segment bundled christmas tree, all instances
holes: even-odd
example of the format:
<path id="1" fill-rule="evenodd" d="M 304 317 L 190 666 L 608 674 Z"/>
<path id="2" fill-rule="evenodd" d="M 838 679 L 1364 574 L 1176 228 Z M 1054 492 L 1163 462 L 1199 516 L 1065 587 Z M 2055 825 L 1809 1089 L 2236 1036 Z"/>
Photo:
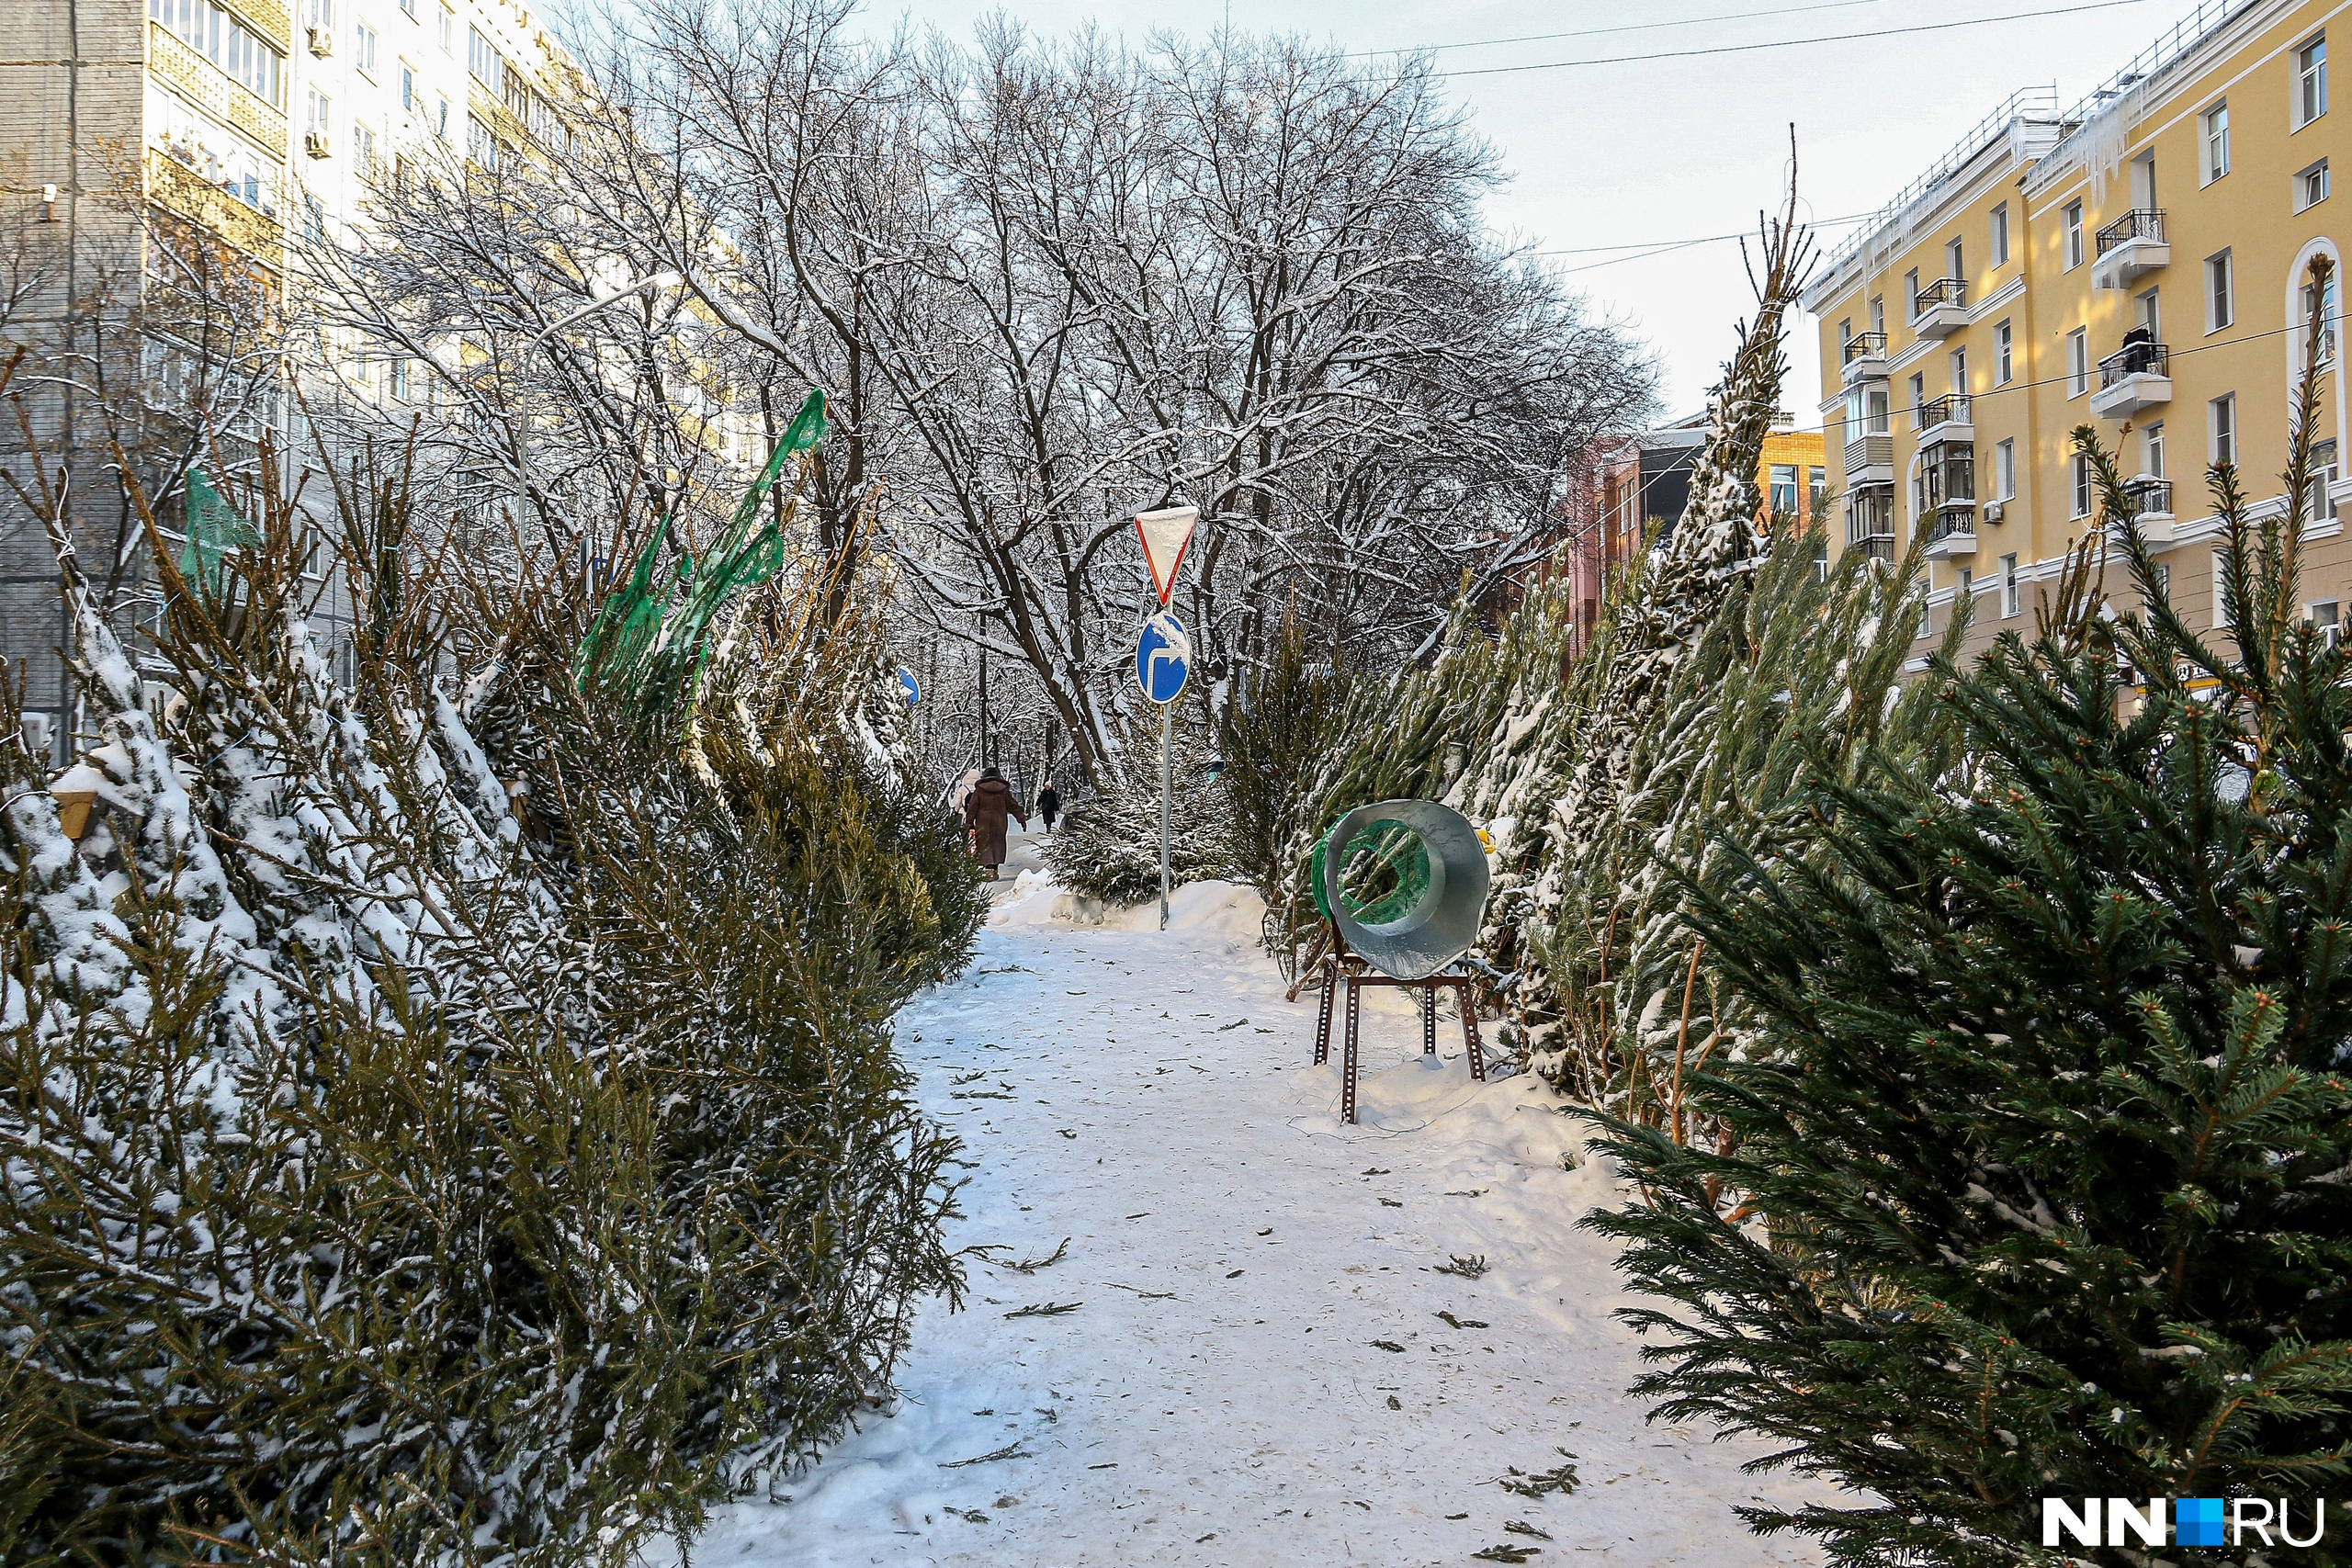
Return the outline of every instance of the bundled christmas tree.
<path id="1" fill-rule="evenodd" d="M 1114 904 L 1131 905 L 1157 901 L 1160 886 L 1161 798 L 1159 724 L 1156 716 L 1132 720 L 1119 728 L 1121 770 L 1068 814 L 1062 828 L 1042 842 L 1041 852 L 1055 880 L 1067 888 Z M 1210 771 L 1205 716 L 1195 704 L 1180 699 L 1173 723 L 1170 795 L 1170 886 L 1227 877 L 1236 874 L 1231 803 L 1222 779 Z"/>
<path id="2" fill-rule="evenodd" d="M 158 548 L 168 608 L 155 644 L 169 673 L 134 671 L 57 536 L 82 694 L 102 739 L 53 789 L 0 706 L 0 865 L 14 918 L 0 928 L 0 1560 L 620 1565 L 660 1532 L 691 1531 L 708 1503 L 791 1464 L 884 1394 L 918 1297 L 960 1285 L 941 1237 L 953 1144 L 913 1107 L 888 1034 L 891 1011 L 968 950 L 981 905 L 943 823 L 907 813 L 863 718 L 879 684 L 879 605 L 815 625 L 810 584 L 781 575 L 713 620 L 714 645 L 677 650 L 700 675 L 691 705 L 616 704 L 574 677 L 585 608 L 563 583 L 436 580 L 398 472 L 345 484 L 360 683 L 340 687 L 311 638 L 297 512 L 275 492 L 229 497 L 252 515 L 235 547 L 188 578 Z M 492 649 L 462 703 L 438 682 L 455 617 L 503 605 L 471 645 Z"/>
<path id="3" fill-rule="evenodd" d="M 2008 634 L 1971 671 L 1940 659 L 1929 681 L 1964 742 L 1962 763 L 1941 774 L 1879 760 L 1856 773 L 1824 767 L 1787 812 L 1815 834 L 1805 853 L 1745 854 L 1722 884 L 1683 883 L 1711 963 L 1751 1011 L 1758 1048 L 1687 1077 L 1688 1106 L 1724 1130 L 1721 1145 L 1693 1146 L 1623 1118 L 1603 1120 L 1603 1145 L 1647 1201 L 1587 1222 L 1627 1243 L 1623 1266 L 1658 1303 L 1627 1314 L 1654 1339 L 1640 1393 L 1673 1419 L 1706 1416 L 1773 1445 L 1770 1461 L 1842 1483 L 1849 1505 L 1745 1511 L 1756 1529 L 1816 1534 L 1839 1563 L 2060 1562 L 2041 1547 L 2040 1497 L 2286 1495 L 2308 1531 L 2306 1501 L 2346 1475 L 2352 1435 L 2352 1085 L 2344 1075 L 2352 1012 L 2352 668 L 2300 613 L 2291 502 L 2252 515 L 2231 469 L 2214 471 L 2227 625 L 2200 635 L 2174 611 L 2110 460 L 2086 428 L 2076 448 L 2093 461 L 2122 563 L 2087 538 L 2032 638 Z M 2277 1563 L 2340 1562 L 2340 1552 L 2248 1541 L 2198 1561 Z M 2315 403 L 2306 378 L 2284 497 L 2304 494 Z M 2117 1546 L 2075 1549 L 2064 1560 L 2140 1564 L 2184 1558 Z M 2143 607 L 2118 615 L 2105 604 L 2105 573 L 2127 566 Z"/>

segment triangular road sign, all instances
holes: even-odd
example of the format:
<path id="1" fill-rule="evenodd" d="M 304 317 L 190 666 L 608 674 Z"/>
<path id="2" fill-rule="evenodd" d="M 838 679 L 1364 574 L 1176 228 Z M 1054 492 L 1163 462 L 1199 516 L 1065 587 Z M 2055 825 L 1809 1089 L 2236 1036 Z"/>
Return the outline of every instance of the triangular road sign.
<path id="1" fill-rule="evenodd" d="M 1198 507 L 1187 504 L 1142 513 L 1134 519 L 1160 604 L 1168 604 L 1178 570 L 1199 516 Z"/>

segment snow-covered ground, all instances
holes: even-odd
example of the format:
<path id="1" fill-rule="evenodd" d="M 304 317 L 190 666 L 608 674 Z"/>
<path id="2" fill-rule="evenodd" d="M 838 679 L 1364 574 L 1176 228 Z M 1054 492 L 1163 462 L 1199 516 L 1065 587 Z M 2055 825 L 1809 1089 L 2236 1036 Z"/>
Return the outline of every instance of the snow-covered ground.
<path id="1" fill-rule="evenodd" d="M 1800 1483 L 1738 1470 L 1761 1450 L 1645 1419 L 1621 1392 L 1636 1371 L 1635 1339 L 1609 1314 L 1626 1300 L 1604 1242 L 1572 1224 L 1612 1189 L 1546 1090 L 1525 1077 L 1472 1085 L 1451 1010 L 1441 1021 L 1441 1055 L 1425 1063 L 1411 1005 L 1396 992 L 1371 992 L 1361 1125 L 1339 1123 L 1337 1067 L 1312 1068 L 1313 992 L 1293 1005 L 1255 940 L 1261 908 L 1253 895 L 1216 883 L 1180 890 L 1172 930 L 1161 934 L 1149 909 L 1098 926 L 1069 924 L 1069 901 L 1032 874 L 1000 902 L 973 971 L 908 1010 L 899 1034 L 927 1104 L 969 1144 L 958 1242 L 998 1248 L 973 1265 L 965 1311 L 927 1310 L 899 1375 L 903 1399 L 782 1489 L 789 1497 L 723 1508 L 691 1556 L 707 1568 L 866 1564 L 1456 1564 L 1500 1546 L 1487 1561 L 1743 1564 L 1816 1562 L 1807 1543 L 1752 1539 L 1729 1509 L 1748 1498 L 1793 1499 Z M 1500 1483 L 1566 1466 L 1574 1487 L 1530 1498 Z"/>

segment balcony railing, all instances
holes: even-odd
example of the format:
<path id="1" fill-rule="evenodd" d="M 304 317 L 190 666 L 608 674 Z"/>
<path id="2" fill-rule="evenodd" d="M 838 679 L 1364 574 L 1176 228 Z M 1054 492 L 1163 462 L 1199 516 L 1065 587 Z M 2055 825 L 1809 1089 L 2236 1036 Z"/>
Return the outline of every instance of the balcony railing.
<path id="1" fill-rule="evenodd" d="M 2164 209 L 2135 209 L 2098 230 L 2095 234 L 2096 254 L 2103 254 L 2129 242 L 2142 240 L 2163 243 L 2165 240 Z"/>
<path id="2" fill-rule="evenodd" d="M 2170 514 L 2174 512 L 2172 482 L 2167 479 L 2143 476 L 2127 482 L 2123 487 L 2129 515 L 2136 517 L 2153 514 Z"/>
<path id="3" fill-rule="evenodd" d="M 1913 301 L 1911 313 L 1915 320 L 1939 307 L 1965 307 L 1966 280 L 1957 277 L 1943 277 L 1923 286 Z"/>
<path id="4" fill-rule="evenodd" d="M 2100 386 L 2102 390 L 2112 387 L 2128 376 L 2143 374 L 2168 378 L 2168 346 L 2158 343 L 2130 344 L 2099 360 Z"/>
<path id="5" fill-rule="evenodd" d="M 1928 534 L 1928 543 L 1935 544 L 1954 536 L 1974 536 L 1975 524 L 1973 507 L 1962 503 L 1955 503 L 1947 509 L 1939 511 L 1934 516 Z"/>
<path id="6" fill-rule="evenodd" d="M 1860 359 L 1884 356 L 1887 345 L 1887 335 L 1883 332 L 1869 331 L 1855 335 L 1847 341 L 1843 347 L 1842 364 L 1850 364 Z"/>
<path id="7" fill-rule="evenodd" d="M 1945 394 L 1917 406 L 1914 410 L 1915 430 L 1923 431 L 1949 423 L 1967 425 L 1971 421 L 1971 399 L 1967 394 Z"/>

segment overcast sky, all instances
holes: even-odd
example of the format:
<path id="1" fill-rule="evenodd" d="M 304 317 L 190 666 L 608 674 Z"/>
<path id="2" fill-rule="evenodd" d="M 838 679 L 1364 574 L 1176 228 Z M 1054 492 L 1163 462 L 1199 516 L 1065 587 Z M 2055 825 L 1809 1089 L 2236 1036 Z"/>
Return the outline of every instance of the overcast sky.
<path id="1" fill-rule="evenodd" d="M 1488 208 L 1496 230 L 1561 249 L 1680 241 L 1748 228 L 1781 188 L 1790 121 L 1797 127 L 1801 195 L 1817 219 L 1839 218 L 1876 209 L 2015 89 L 2053 83 L 2069 106 L 2196 8 L 2195 0 L 2110 0 L 2061 15 L 2091 0 L 1261 0 L 1229 9 L 1168 0 L 917 0 L 900 9 L 885 2 L 868 13 L 879 32 L 901 17 L 967 39 L 978 18 L 1003 8 L 1040 33 L 1061 35 L 1089 21 L 1138 40 L 1158 28 L 1199 33 L 1226 18 L 1253 30 L 1298 32 L 1359 51 L 1438 46 L 1437 68 L 1452 72 L 1860 34 L 1857 39 L 1746 51 L 1449 79 L 1511 177 Z M 1621 318 L 1659 353 L 1669 409 L 1696 408 L 1729 350 L 1731 328 L 1749 301 L 1737 244 L 1722 243 L 1595 266 L 1629 253 L 1595 252 L 1555 257 L 1601 309 Z M 1793 340 L 1791 406 L 1807 427 L 1819 425 L 1816 357 L 1809 333 Z M 1905 35 L 1893 29 L 2014 15 L 2023 18 Z M 1587 36 L 1469 48 L 1471 41 L 1580 31 Z M 1852 231 L 1826 230 L 1825 250 Z"/>

